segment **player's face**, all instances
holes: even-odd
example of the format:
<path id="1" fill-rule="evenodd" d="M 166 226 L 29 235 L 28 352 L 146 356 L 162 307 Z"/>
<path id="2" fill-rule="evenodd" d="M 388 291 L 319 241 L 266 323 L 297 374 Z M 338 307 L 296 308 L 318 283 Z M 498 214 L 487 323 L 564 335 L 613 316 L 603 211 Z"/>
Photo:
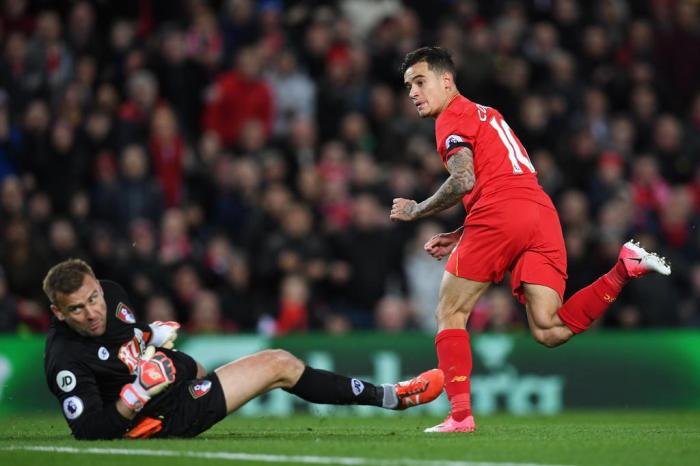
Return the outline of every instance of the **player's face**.
<path id="1" fill-rule="evenodd" d="M 68 326 L 81 335 L 89 337 L 97 337 L 103 335 L 106 330 L 106 304 L 102 288 L 97 280 L 89 275 L 84 275 L 83 282 L 79 289 L 69 295 L 59 294 L 56 302 L 51 308 L 55 316 L 60 320 L 65 322 Z"/>
<path id="2" fill-rule="evenodd" d="M 438 74 L 430 69 L 427 62 L 418 62 L 407 69 L 404 74 L 404 84 L 409 93 L 409 97 L 417 109 L 419 116 L 423 118 L 430 117 L 437 117 L 440 113 L 447 105 L 451 96 L 449 92 L 452 79 L 450 73 L 442 73 Z"/>

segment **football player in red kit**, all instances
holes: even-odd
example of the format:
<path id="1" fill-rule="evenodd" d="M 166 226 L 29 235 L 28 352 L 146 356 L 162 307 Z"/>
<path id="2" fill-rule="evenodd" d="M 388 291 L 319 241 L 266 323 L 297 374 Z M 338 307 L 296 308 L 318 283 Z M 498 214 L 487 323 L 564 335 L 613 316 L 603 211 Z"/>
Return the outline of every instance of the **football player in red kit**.
<path id="1" fill-rule="evenodd" d="M 439 365 L 445 375 L 445 389 L 451 404 L 451 411 L 445 421 L 425 432 L 470 432 L 476 429 L 471 411 L 470 386 L 472 363 L 469 335 L 465 326 L 476 303 L 492 282 L 500 282 L 506 271 L 510 271 L 512 292 L 525 306 L 531 332 L 537 341 L 548 347 L 558 346 L 589 327 L 616 298 L 627 281 L 654 271 L 668 276 L 671 271 L 667 262 L 630 241 L 622 246 L 618 260 L 611 270 L 563 303 L 566 275 L 566 251 L 558 216 L 551 200 L 538 183 L 535 169 L 525 149 L 501 114 L 495 109 L 475 103 L 461 95 L 455 85 L 455 68 L 449 53 L 440 47 L 423 47 L 407 54 L 402 65 L 404 84 L 420 116 L 436 118 L 436 147 L 450 176 L 432 196 L 421 202 L 400 198 L 394 199 L 390 217 L 393 221 L 411 221 L 437 213 L 462 201 L 467 213 L 464 225 L 455 231 L 436 235 L 425 244 L 424 249 L 438 260 L 448 255 L 437 308 L 438 330 L 435 342 Z"/>

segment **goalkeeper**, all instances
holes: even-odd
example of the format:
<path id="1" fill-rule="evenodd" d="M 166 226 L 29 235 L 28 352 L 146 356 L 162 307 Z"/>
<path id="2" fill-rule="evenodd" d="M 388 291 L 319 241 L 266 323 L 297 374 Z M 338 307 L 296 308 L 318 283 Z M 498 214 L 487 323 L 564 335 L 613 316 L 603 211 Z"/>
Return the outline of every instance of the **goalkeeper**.
<path id="1" fill-rule="evenodd" d="M 51 303 L 53 317 L 45 349 L 45 372 L 50 390 L 57 397 L 73 434 L 78 439 L 97 439 L 165 437 L 190 437 L 198 435 L 253 398 L 275 388 L 281 388 L 309 402 L 328 404 L 357 404 L 399 409 L 430 402 L 442 392 L 444 374 L 438 369 L 430 370 L 406 382 L 376 386 L 368 382 L 309 367 L 288 352 L 281 350 L 266 350 L 233 361 L 208 374 L 201 365 L 185 353 L 172 350 L 179 326 L 176 322 L 154 322 L 147 325 L 136 321 L 125 291 L 117 283 L 97 280 L 90 266 L 82 260 L 70 259 L 52 267 L 43 281 L 43 288 Z"/>

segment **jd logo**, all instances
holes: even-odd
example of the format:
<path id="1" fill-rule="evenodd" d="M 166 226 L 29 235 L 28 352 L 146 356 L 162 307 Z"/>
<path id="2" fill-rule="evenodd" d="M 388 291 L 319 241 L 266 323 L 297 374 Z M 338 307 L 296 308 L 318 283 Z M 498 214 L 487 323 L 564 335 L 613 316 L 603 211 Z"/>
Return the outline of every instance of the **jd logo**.
<path id="1" fill-rule="evenodd" d="M 62 370 L 57 374 L 56 379 L 57 386 L 64 392 L 70 392 L 75 388 L 76 384 L 76 378 L 74 374 L 70 371 L 66 370 Z"/>

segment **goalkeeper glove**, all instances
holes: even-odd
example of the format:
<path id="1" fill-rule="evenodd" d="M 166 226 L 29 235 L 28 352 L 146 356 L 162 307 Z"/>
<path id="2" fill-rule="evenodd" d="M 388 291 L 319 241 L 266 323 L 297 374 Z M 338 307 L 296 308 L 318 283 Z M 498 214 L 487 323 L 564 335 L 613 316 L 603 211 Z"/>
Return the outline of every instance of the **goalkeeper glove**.
<path id="1" fill-rule="evenodd" d="M 155 346 L 149 346 L 139 360 L 136 371 L 136 378 L 134 382 L 125 385 L 120 392 L 120 399 L 131 409 L 135 411 L 140 411 L 147 402 L 154 396 L 166 389 L 169 385 L 175 381 L 176 369 L 171 359 L 161 352 L 155 352 Z"/>
<path id="2" fill-rule="evenodd" d="M 154 321 L 153 323 L 149 324 L 152 334 L 147 344 L 168 349 L 173 348 L 175 339 L 177 338 L 177 332 L 180 327 L 179 323 L 172 321 Z"/>

